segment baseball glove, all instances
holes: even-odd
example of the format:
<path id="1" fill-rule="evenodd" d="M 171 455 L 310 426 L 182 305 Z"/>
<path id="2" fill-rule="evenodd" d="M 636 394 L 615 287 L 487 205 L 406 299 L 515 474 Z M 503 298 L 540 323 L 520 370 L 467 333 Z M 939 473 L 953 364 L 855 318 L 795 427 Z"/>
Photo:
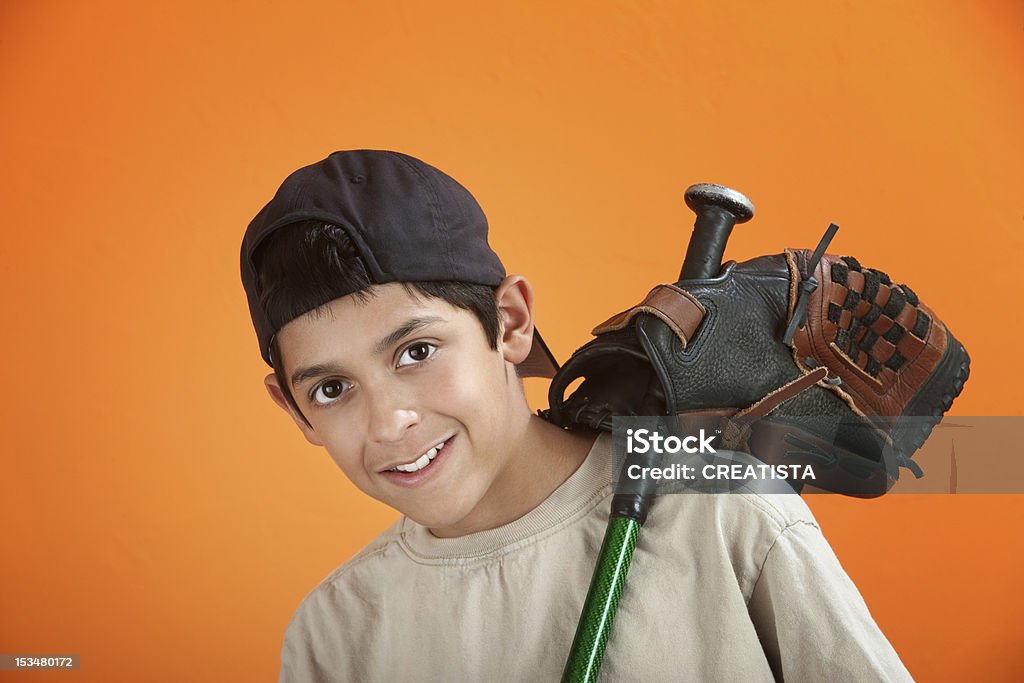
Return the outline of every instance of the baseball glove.
<path id="1" fill-rule="evenodd" d="M 816 251 L 786 249 L 785 253 L 725 264 L 715 278 L 683 280 L 654 287 L 644 300 L 593 328 L 595 338 L 575 352 L 551 382 L 547 419 L 566 428 L 611 430 L 611 416 L 662 415 L 702 415 L 723 417 L 722 446 L 750 453 L 764 462 L 814 466 L 816 488 L 862 497 L 882 495 L 898 480 L 900 466 L 923 474 L 911 457 L 961 391 L 969 373 L 969 355 L 930 308 L 908 286 L 894 283 L 883 271 L 863 267 L 855 258 L 822 254 L 834 230 L 832 226 Z M 581 377 L 584 381 L 566 398 L 566 388 Z"/>

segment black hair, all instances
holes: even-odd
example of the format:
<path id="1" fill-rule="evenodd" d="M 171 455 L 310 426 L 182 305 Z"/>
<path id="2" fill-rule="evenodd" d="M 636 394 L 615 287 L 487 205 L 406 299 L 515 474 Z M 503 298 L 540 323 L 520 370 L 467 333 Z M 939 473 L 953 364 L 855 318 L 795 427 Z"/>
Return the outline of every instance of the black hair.
<path id="1" fill-rule="evenodd" d="M 284 226 L 268 236 L 258 248 L 253 258 L 260 289 L 260 305 L 275 329 L 342 296 L 352 294 L 362 303 L 371 299 L 373 282 L 362 260 L 347 233 L 339 226 L 314 220 Z M 496 349 L 500 327 L 494 287 L 456 281 L 401 282 L 411 295 L 440 299 L 457 308 L 469 311 L 479 320 L 491 349 Z M 289 405 L 309 424 L 293 397 L 285 372 L 276 334 L 271 340 L 270 355 L 278 382 Z"/>

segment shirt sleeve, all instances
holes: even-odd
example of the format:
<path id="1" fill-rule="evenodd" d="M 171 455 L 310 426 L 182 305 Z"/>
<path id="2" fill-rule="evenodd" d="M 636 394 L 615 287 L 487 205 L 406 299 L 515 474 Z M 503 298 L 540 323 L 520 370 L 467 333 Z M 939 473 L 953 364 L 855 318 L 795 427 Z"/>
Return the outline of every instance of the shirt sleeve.
<path id="1" fill-rule="evenodd" d="M 329 679 L 325 672 L 318 666 L 312 642 L 314 636 L 310 631 L 308 620 L 300 608 L 286 630 L 281 653 L 281 667 L 279 673 L 278 683 L 327 683 Z"/>
<path id="2" fill-rule="evenodd" d="M 893 648 L 876 624 L 861 596 L 816 525 L 806 521 L 796 521 L 782 530 L 769 550 L 748 604 L 748 609 L 775 678 L 780 681 L 913 681 Z"/>
<path id="3" fill-rule="evenodd" d="M 345 654 L 352 639 L 345 637 L 341 621 L 332 615 L 323 586 L 314 590 L 303 600 L 286 629 L 281 652 L 281 666 L 277 683 L 334 683 L 338 681 L 361 680 L 351 669 L 355 663 Z"/>

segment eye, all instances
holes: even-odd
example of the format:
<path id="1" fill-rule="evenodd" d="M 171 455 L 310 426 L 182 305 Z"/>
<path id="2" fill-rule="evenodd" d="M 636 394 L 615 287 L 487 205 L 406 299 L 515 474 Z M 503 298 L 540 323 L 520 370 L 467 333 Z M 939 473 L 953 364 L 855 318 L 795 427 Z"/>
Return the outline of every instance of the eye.
<path id="1" fill-rule="evenodd" d="M 348 387 L 348 383 L 338 380 L 327 380 L 317 385 L 314 389 L 311 395 L 311 400 L 320 405 L 326 405 L 331 403 L 343 395 Z"/>
<path id="2" fill-rule="evenodd" d="M 419 363 L 425 361 L 435 352 L 437 347 L 433 344 L 426 342 L 415 342 L 407 347 L 402 353 L 397 363 L 398 367 Z"/>

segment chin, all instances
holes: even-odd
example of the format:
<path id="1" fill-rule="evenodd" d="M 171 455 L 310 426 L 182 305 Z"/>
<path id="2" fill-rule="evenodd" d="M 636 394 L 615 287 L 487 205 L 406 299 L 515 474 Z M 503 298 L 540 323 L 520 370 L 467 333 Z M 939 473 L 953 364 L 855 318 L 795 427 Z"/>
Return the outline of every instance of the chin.
<path id="1" fill-rule="evenodd" d="M 429 529 L 447 530 L 455 527 L 464 521 L 470 511 L 469 506 L 466 510 L 453 508 L 449 504 L 442 509 L 426 509 L 420 508 L 415 510 L 401 511 L 411 520 Z"/>
<path id="2" fill-rule="evenodd" d="M 463 516 L 457 515 L 450 515 L 427 512 L 418 512 L 420 513 L 405 514 L 408 518 L 420 525 L 432 529 L 446 529 L 456 525 L 463 519 Z"/>

